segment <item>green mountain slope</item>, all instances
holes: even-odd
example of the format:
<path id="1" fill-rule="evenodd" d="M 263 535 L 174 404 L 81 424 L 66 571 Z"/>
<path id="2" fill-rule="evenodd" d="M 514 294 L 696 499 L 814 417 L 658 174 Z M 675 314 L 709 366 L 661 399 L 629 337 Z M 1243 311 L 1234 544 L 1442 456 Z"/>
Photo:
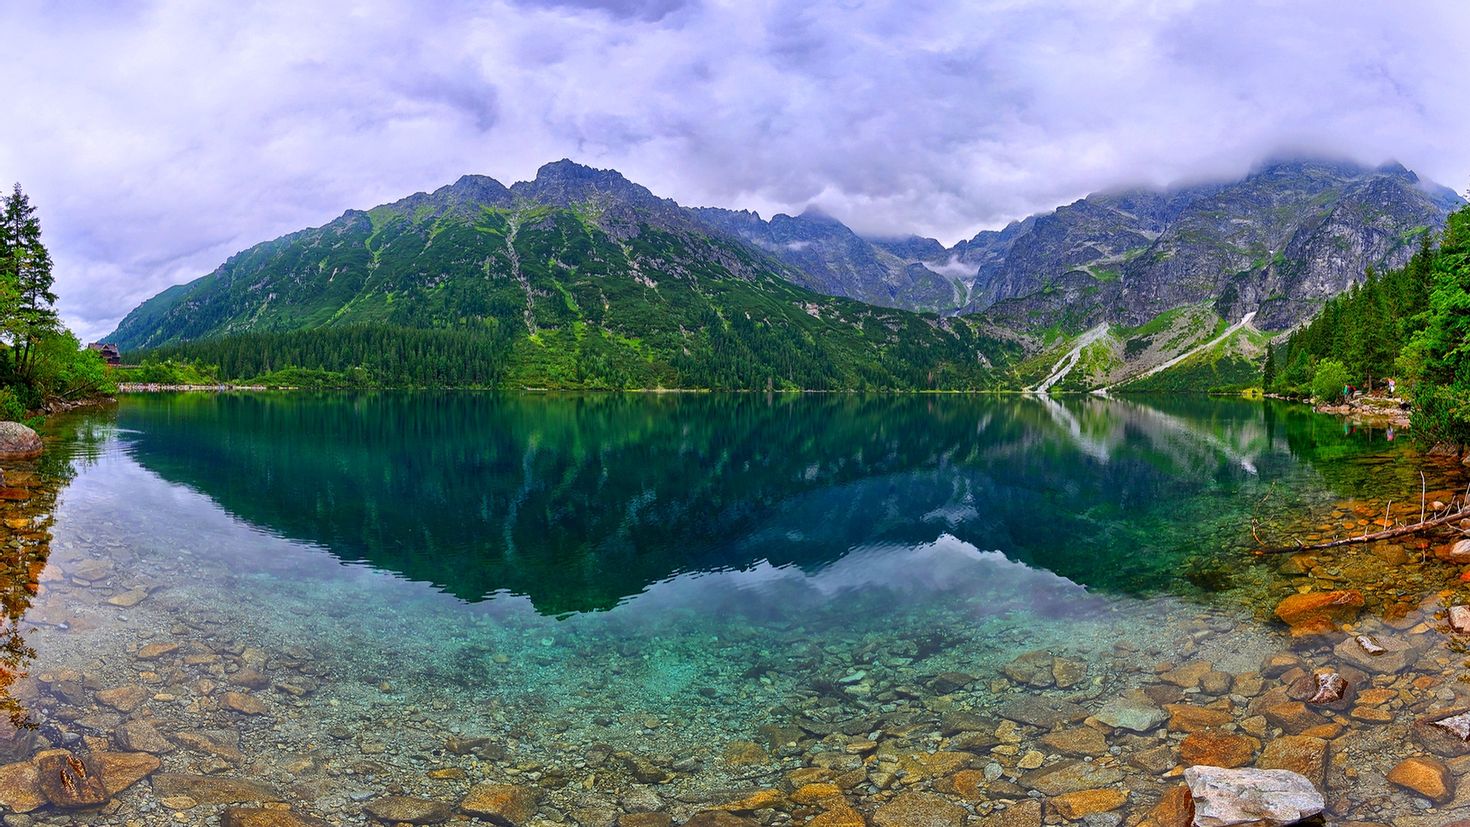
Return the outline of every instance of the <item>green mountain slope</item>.
<path id="1" fill-rule="evenodd" d="M 350 211 L 333 222 L 249 248 L 200 280 L 162 293 L 127 316 L 112 337 L 126 352 L 168 346 L 171 355 L 189 357 L 192 343 L 232 337 L 265 352 L 279 341 L 270 334 L 295 335 L 293 365 L 326 368 L 337 358 L 326 332 L 340 329 L 437 330 L 466 333 L 492 343 L 500 355 L 492 384 L 518 387 L 905 388 L 979 388 L 992 384 L 991 359 L 1007 358 L 1013 347 L 987 335 L 980 322 L 893 310 L 820 295 L 792 284 L 782 265 L 733 239 L 708 231 L 678 207 L 615 174 L 561 162 L 543 167 L 536 180 L 506 188 L 489 178 L 467 177 L 448 187 L 366 211 Z M 322 331 L 320 348 L 301 344 L 300 331 Z M 201 356 L 218 343 L 193 346 Z"/>

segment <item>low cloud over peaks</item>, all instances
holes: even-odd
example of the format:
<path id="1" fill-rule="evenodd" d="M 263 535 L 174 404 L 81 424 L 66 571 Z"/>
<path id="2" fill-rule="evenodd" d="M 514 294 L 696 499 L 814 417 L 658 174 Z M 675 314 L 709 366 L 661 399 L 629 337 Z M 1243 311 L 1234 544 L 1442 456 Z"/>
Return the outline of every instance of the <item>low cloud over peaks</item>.
<path id="1" fill-rule="evenodd" d="M 565 157 L 608 168 L 682 203 L 796 213 L 812 202 L 860 231 L 888 236 L 920 233 L 949 242 L 1100 189 L 1233 175 L 1288 147 L 1378 163 L 1392 158 L 1456 190 L 1470 183 L 1469 113 L 1458 81 L 1470 20 L 1458 3 L 1378 4 L 1234 2 L 772 2 L 728 3 L 687 0 L 519 0 L 499 3 L 259 2 L 222 7 L 166 0 L 95 8 L 22 3 L 0 7 L 0 28 L 14 34 L 0 64 L 11 88 L 11 111 L 28 113 L 0 137 L 0 179 L 21 181 L 36 202 L 56 260 L 62 313 L 84 339 L 103 334 L 133 305 L 173 283 L 200 276 L 251 243 L 480 172 L 508 182 L 530 177 L 544 161 Z"/>

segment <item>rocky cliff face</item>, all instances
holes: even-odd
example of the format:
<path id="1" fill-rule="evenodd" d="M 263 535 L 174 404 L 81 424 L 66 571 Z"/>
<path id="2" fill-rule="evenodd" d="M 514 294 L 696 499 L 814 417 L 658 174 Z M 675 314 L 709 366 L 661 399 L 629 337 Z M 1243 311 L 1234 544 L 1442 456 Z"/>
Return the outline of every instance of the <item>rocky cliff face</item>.
<path id="1" fill-rule="evenodd" d="M 1322 301 L 1362 279 L 1367 268 L 1399 266 L 1413 252 L 1423 231 L 1437 229 L 1461 200 L 1448 190 L 1424 182 L 1398 164 L 1372 168 L 1336 161 L 1292 160 L 1266 164 L 1240 180 L 1199 184 L 1160 191 L 1134 190 L 1096 194 L 1047 213 L 1020 220 L 999 231 L 984 231 L 950 248 L 928 238 L 863 239 L 829 216 L 810 213 L 764 220 L 755 213 L 702 208 L 693 213 L 707 225 L 759 247 L 797 270 L 796 281 L 815 290 L 883 305 L 963 314 L 990 311 L 996 319 L 1026 325 L 1112 322 L 1137 325 L 1167 310 L 1208 300 L 1227 319 L 1257 310 L 1257 324 L 1281 330 L 1311 315 Z"/>
<path id="2" fill-rule="evenodd" d="M 1167 192 L 1137 192 L 1097 195 L 1007 228 L 1003 233 L 983 233 L 953 249 L 957 260 L 976 268 L 971 302 L 960 312 L 991 311 L 995 316 L 1043 325 L 1073 319 L 1085 324 L 1105 320 L 1134 326 L 1173 308 L 1209 300 L 1222 317 L 1234 319 L 1257 310 L 1256 324 L 1268 329 L 1283 329 L 1311 315 L 1323 300 L 1362 280 L 1368 267 L 1395 267 L 1407 261 L 1425 232 L 1438 229 L 1461 200 L 1446 189 L 1426 184 L 1398 164 L 1372 169 L 1336 162 L 1292 161 L 1268 165 L 1239 181 L 1193 186 Z"/>
<path id="3" fill-rule="evenodd" d="M 754 212 L 697 207 L 690 212 L 710 228 L 748 243 L 789 266 L 797 283 L 827 295 L 843 296 L 878 305 L 898 308 L 934 310 L 962 305 L 966 290 L 960 279 L 947 275 L 924 260 L 926 255 L 937 261 L 944 258 L 944 247 L 932 239 L 911 238 L 906 243 L 876 242 L 860 237 L 840 221 L 813 209 L 796 216 L 779 214 L 767 221 Z"/>

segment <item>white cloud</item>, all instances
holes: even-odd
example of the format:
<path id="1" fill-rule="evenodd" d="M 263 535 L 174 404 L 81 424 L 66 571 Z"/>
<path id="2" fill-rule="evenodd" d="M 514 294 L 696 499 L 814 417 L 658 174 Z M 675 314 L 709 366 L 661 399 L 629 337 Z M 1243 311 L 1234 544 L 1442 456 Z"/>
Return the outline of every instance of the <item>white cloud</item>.
<path id="1" fill-rule="evenodd" d="M 10 33 L 0 61 L 13 118 L 0 138 L 0 178 L 21 180 L 38 205 L 56 259 L 63 315 L 85 337 L 103 334 L 133 305 L 167 285 L 203 274 L 249 244 L 477 172 L 512 181 L 561 156 L 610 167 L 681 202 L 795 212 L 813 201 L 862 232 L 933 234 L 948 242 L 1102 188 L 1238 173 L 1266 154 L 1288 150 L 1343 153 L 1371 163 L 1392 158 L 1459 190 L 1470 172 L 1470 107 L 1463 106 L 1461 44 L 1470 41 L 1470 12 L 1451 0 L 1413 4 L 1125 0 L 1116 3 L 935 0 L 907 3 L 637 0 L 415 4 L 362 2 L 196 4 L 185 0 L 73 5 L 21 1 L 0 6 L 0 30 Z"/>

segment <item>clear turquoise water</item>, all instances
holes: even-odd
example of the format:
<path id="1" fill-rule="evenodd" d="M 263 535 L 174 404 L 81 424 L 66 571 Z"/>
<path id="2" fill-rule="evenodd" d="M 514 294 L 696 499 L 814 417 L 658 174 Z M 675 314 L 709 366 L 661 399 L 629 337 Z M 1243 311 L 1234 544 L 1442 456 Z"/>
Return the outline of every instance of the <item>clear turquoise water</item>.
<path id="1" fill-rule="evenodd" d="M 425 779 L 427 768 L 465 765 L 473 779 L 533 780 L 547 790 L 546 808 L 577 824 L 577 808 L 619 808 L 635 781 L 587 763 L 596 744 L 651 757 L 677 769 L 656 792 L 676 814 L 771 779 L 807 759 L 771 744 L 770 764 L 752 768 L 723 761 L 724 746 L 802 717 L 850 721 L 949 708 L 931 687 L 935 675 L 957 671 L 979 678 L 959 707 L 987 713 L 1014 689 L 991 685 L 1005 662 L 1039 648 L 1089 664 L 1075 699 L 1099 701 L 1137 683 L 1159 661 L 1207 657 L 1222 671 L 1249 672 L 1282 643 L 1281 631 L 1257 621 L 1265 597 L 1282 593 L 1275 568 L 1246 557 L 1252 518 L 1268 526 L 1338 499 L 1418 486 L 1400 442 L 1292 407 L 1243 400 L 702 395 L 635 396 L 200 394 L 126 397 L 114 411 L 59 422 L 45 476 L 65 481 L 50 512 L 50 563 L 25 625 L 37 685 L 20 691 L 54 742 L 99 734 L 118 722 L 62 713 L 43 676 L 69 667 L 95 676 L 98 687 L 141 681 L 166 698 L 149 702 L 162 730 L 229 728 L 250 762 L 226 769 L 289 787 L 300 773 L 281 756 L 307 756 L 325 782 L 291 792 L 295 806 L 358 823 L 361 801 L 393 789 L 451 800 L 463 786 Z M 244 646 L 265 650 L 272 664 L 267 717 L 228 716 L 198 683 L 210 663 L 157 667 L 131 657 L 140 645 L 169 640 L 232 660 Z M 444 752 L 453 734 L 491 737 L 504 755 L 481 761 Z M 183 750 L 165 756 L 166 769 L 207 772 L 209 758 Z M 148 596 L 134 606 L 109 605 L 107 598 L 141 588 Z M 78 577 L 88 560 L 110 563 L 106 574 Z M 168 820 L 141 802 L 140 818 Z"/>

